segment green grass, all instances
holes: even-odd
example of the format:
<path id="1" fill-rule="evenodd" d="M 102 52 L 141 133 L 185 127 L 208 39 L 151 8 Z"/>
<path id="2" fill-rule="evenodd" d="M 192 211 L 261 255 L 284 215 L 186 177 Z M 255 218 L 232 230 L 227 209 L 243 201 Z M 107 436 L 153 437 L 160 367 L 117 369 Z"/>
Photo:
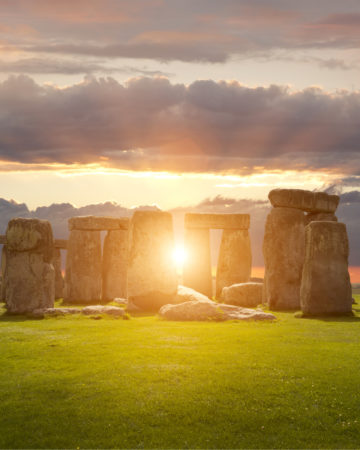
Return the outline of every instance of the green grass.
<path id="1" fill-rule="evenodd" d="M 191 323 L 167 322 L 151 316 L 138 317 L 128 321 L 105 318 L 96 321 L 86 317 L 53 318 L 42 320 L 32 320 L 19 317 L 0 316 L 0 448 L 360 448 L 360 308 L 357 303 L 354 307 L 358 317 L 331 319 L 296 319 L 292 313 L 276 313 L 278 319 L 275 323 L 237 322 L 215 323 Z"/>

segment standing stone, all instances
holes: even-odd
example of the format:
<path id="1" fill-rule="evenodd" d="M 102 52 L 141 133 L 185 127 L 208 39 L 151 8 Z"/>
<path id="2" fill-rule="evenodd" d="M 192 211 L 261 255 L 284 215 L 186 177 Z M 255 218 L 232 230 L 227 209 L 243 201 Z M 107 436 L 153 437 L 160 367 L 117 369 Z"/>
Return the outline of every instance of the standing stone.
<path id="1" fill-rule="evenodd" d="M 90 231 L 72 230 L 69 236 L 66 261 L 65 286 L 64 300 L 69 303 L 89 303 L 98 302 L 101 298 L 101 246 L 100 231 Z"/>
<path id="2" fill-rule="evenodd" d="M 9 313 L 21 314 L 30 312 L 36 309 L 54 307 L 55 287 L 55 278 L 54 269 L 51 263 L 53 255 L 53 237 L 51 225 L 48 221 L 36 219 L 30 219 L 16 218 L 9 221 L 6 233 L 6 258 L 2 261 L 3 279 L 2 295 Z"/>
<path id="3" fill-rule="evenodd" d="M 128 230 L 113 230 L 108 232 L 104 240 L 102 270 L 102 299 L 105 301 L 110 301 L 116 298 L 127 298 L 127 275 L 128 253 Z"/>
<path id="4" fill-rule="evenodd" d="M 306 248 L 305 261 L 303 271 L 301 289 L 301 308 L 304 314 L 309 315 L 334 314 L 344 314 L 351 313 L 352 309 L 352 293 L 348 268 L 348 261 L 349 249 L 347 233 L 345 223 L 325 222 L 311 222 L 306 228 Z"/>
<path id="5" fill-rule="evenodd" d="M 266 220 L 265 233 L 263 245 L 263 250 L 265 266 L 265 274 L 263 296 L 263 302 L 269 304 L 270 309 L 300 309 L 300 289 L 305 250 L 305 238 L 304 213 L 298 209 L 277 207 L 271 210 Z"/>
<path id="6" fill-rule="evenodd" d="M 1 272 L 2 276 L 1 281 L 1 296 L 0 301 L 5 302 L 5 284 L 4 277 L 6 269 L 6 247 L 7 246 L 3 245 L 1 259 Z"/>
<path id="7" fill-rule="evenodd" d="M 309 224 L 310 222 L 317 221 L 332 221 L 337 222 L 338 220 L 335 214 L 331 213 L 307 213 L 305 217 L 305 225 Z"/>
<path id="8" fill-rule="evenodd" d="M 61 268 L 61 253 L 59 248 L 55 248 L 52 263 L 54 268 L 55 274 L 55 299 L 63 298 L 64 294 L 64 281 Z"/>
<path id="9" fill-rule="evenodd" d="M 134 304 L 144 310 L 157 310 L 163 305 L 171 302 L 177 291 L 177 277 L 176 268 L 173 260 L 174 238 L 172 217 L 170 213 L 158 211 L 136 211 L 131 219 L 129 237 L 130 245 L 128 275 L 128 299 Z"/>
<path id="10" fill-rule="evenodd" d="M 223 288 L 234 284 L 243 283 L 249 281 L 251 273 L 252 258 L 250 238 L 248 230 L 225 230 L 223 231 L 218 260 L 216 279 L 216 297 L 220 299 Z"/>
<path id="11" fill-rule="evenodd" d="M 210 243 L 210 233 L 208 228 L 185 228 L 185 243 L 186 259 L 183 270 L 183 284 L 201 293 L 210 298 L 212 297 L 212 279 L 211 266 Z"/>

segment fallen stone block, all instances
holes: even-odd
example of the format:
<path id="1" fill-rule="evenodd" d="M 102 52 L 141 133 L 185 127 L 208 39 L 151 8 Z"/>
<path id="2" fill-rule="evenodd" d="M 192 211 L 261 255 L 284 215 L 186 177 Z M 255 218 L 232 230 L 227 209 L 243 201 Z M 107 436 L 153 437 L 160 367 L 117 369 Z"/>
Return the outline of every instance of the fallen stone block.
<path id="1" fill-rule="evenodd" d="M 231 286 L 223 288 L 222 293 L 222 298 L 224 303 L 234 305 L 246 307 L 255 307 L 262 303 L 262 299 L 263 283 L 249 282 L 243 283 L 235 284 Z"/>
<path id="2" fill-rule="evenodd" d="M 208 297 L 193 289 L 185 286 L 179 285 L 178 288 L 176 296 L 174 298 L 173 304 L 177 304 L 182 303 L 189 301 L 211 301 Z"/>
<path id="3" fill-rule="evenodd" d="M 91 305 L 93 306 L 88 306 L 84 307 L 81 311 L 82 314 L 87 315 L 107 314 L 115 317 L 119 317 L 124 316 L 125 312 L 124 309 L 116 306 L 100 305 Z"/>
<path id="4" fill-rule="evenodd" d="M 264 313 L 263 311 L 240 307 L 231 305 L 221 304 L 211 301 L 189 301 L 180 304 L 174 305 L 171 304 L 165 305 L 159 310 L 159 316 L 168 320 L 187 321 L 214 321 L 237 320 L 273 320 L 277 318 L 269 313 Z"/>

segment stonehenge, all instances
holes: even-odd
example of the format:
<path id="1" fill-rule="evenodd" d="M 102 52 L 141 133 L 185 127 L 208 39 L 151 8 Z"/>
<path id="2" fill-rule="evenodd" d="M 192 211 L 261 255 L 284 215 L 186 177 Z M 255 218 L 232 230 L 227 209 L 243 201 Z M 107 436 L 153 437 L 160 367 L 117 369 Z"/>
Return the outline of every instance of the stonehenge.
<path id="1" fill-rule="evenodd" d="M 100 231 L 79 230 L 75 229 L 70 232 L 68 243 L 66 259 L 65 286 L 64 299 L 66 303 L 89 303 L 98 302 L 101 297 L 101 287 L 102 283 L 101 274 L 101 246 Z"/>
<path id="2" fill-rule="evenodd" d="M 302 312 L 307 315 L 338 314 L 352 313 L 352 293 L 348 268 L 348 261 L 349 249 L 347 233 L 345 224 L 331 221 L 316 221 L 310 223 L 306 228 L 306 248 L 305 259 L 302 276 L 302 280 L 300 296 Z"/>
<path id="3" fill-rule="evenodd" d="M 223 232 L 218 261 L 216 279 L 216 296 L 220 298 L 223 287 L 236 283 L 244 282 L 250 280 L 251 270 L 251 248 L 250 239 L 248 231 L 250 224 L 250 216 L 247 214 L 201 214 L 189 213 L 185 215 L 185 247 L 187 254 L 187 260 L 184 265 L 183 280 L 185 285 L 211 298 L 213 294 L 212 281 L 210 251 L 210 244 L 209 229 L 222 229 Z"/>
<path id="4" fill-rule="evenodd" d="M 305 231 L 304 212 L 293 208 L 277 207 L 272 209 L 268 216 L 266 221 L 263 245 L 263 251 L 265 266 L 264 289 L 264 303 L 268 303 L 270 309 L 299 309 L 300 305 L 300 291 L 301 277 L 305 252 Z"/>
<path id="5" fill-rule="evenodd" d="M 116 297 L 127 298 L 127 275 L 128 253 L 128 231 L 117 229 L 115 230 L 109 230 L 105 238 L 104 242 L 102 262 L 102 301 L 110 301 Z"/>
<path id="6" fill-rule="evenodd" d="M 48 308 L 54 306 L 55 288 L 55 272 L 52 264 L 53 252 L 53 238 L 51 225 L 47 220 L 15 218 L 8 223 L 6 234 L 6 243 L 3 251 L 2 270 L 2 297 L 9 313 L 23 314 L 39 308 Z"/>
<path id="7" fill-rule="evenodd" d="M 5 235 L 0 235 L 0 242 L 3 246 L 1 266 L 2 270 L 1 297 L 10 313 L 22 313 L 53 308 L 55 299 L 62 298 L 69 304 L 98 304 L 123 299 L 127 306 L 137 310 L 155 311 L 165 305 L 183 303 L 185 297 L 201 301 L 210 300 L 214 296 L 210 244 L 210 229 L 223 230 L 217 265 L 215 297 L 219 300 L 241 307 L 256 307 L 261 302 L 268 305 L 271 310 L 302 310 L 304 315 L 349 314 L 352 308 L 351 284 L 348 269 L 349 244 L 345 224 L 339 223 L 335 214 L 339 201 L 339 196 L 296 189 L 274 189 L 268 194 L 272 207 L 266 219 L 263 247 L 265 268 L 264 283 L 251 283 L 252 252 L 249 231 L 251 217 L 247 214 L 219 214 L 187 213 L 184 219 L 187 257 L 183 269 L 183 286 L 179 285 L 179 281 L 172 255 L 174 247 L 174 231 L 171 213 L 161 211 L 136 210 L 131 219 L 123 218 L 87 216 L 69 218 L 69 239 L 53 239 L 51 224 L 45 220 L 16 218 L 9 221 Z M 66 263 L 65 280 L 62 275 L 60 250 L 66 250 Z"/>
<path id="8" fill-rule="evenodd" d="M 130 244 L 128 263 L 128 300 L 138 307 L 144 310 L 157 310 L 162 306 L 171 302 L 177 291 L 178 282 L 175 264 L 172 258 L 172 252 L 174 245 L 174 240 L 172 216 L 170 213 L 159 211 L 135 211 L 130 222 L 129 238 Z"/>
<path id="9" fill-rule="evenodd" d="M 273 207 L 267 218 L 263 246 L 263 250 L 265 266 L 265 275 L 263 293 L 263 302 L 268 304 L 271 309 L 301 309 L 304 314 L 309 315 L 351 313 L 351 287 L 348 269 L 348 239 L 345 225 L 337 222 L 337 218 L 334 214 L 339 203 L 339 195 L 330 195 L 324 192 L 313 192 L 296 189 L 274 189 L 269 194 L 269 199 Z"/>
<path id="10" fill-rule="evenodd" d="M 126 274 L 128 245 L 127 238 L 129 223 L 129 218 L 122 218 L 87 216 L 69 218 L 68 225 L 70 233 L 67 245 L 66 266 L 64 297 L 66 303 L 93 303 L 102 301 L 109 301 L 116 297 L 126 296 L 127 285 Z M 104 254 L 102 255 L 100 231 L 108 231 L 104 244 Z"/>

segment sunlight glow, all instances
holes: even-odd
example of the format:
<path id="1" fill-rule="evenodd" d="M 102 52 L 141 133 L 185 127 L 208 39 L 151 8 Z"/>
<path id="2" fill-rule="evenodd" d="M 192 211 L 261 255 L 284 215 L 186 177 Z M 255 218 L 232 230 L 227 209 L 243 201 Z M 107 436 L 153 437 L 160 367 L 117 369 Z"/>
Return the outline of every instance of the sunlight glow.
<path id="1" fill-rule="evenodd" d="M 185 262 L 187 258 L 187 255 L 184 247 L 178 245 L 173 251 L 173 260 L 177 268 L 178 269 L 182 269 L 183 265 Z"/>

